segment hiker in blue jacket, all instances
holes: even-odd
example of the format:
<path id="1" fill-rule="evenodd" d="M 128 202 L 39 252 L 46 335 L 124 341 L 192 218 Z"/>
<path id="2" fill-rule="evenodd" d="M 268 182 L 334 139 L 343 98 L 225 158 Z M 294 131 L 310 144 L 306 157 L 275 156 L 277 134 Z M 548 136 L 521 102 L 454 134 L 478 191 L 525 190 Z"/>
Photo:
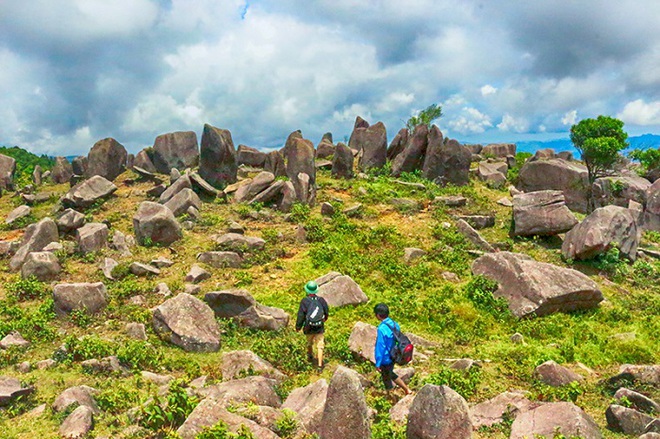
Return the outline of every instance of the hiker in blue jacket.
<path id="1" fill-rule="evenodd" d="M 385 389 L 389 392 L 393 387 L 393 383 L 395 383 L 404 390 L 406 395 L 412 393 L 405 383 L 394 372 L 394 363 L 391 357 L 390 353 L 395 343 L 394 335 L 391 328 L 395 328 L 400 331 L 400 326 L 389 317 L 389 308 L 385 303 L 380 303 L 374 307 L 374 312 L 380 323 L 377 330 L 377 337 L 375 347 L 375 361 L 376 369 L 380 372 Z"/>

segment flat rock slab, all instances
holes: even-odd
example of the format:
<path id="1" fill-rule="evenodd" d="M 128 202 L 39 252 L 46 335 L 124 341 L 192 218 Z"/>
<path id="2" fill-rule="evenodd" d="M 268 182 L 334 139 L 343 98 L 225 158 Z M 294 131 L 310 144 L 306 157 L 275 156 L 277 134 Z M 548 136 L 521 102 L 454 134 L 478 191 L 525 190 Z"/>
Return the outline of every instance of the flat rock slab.
<path id="1" fill-rule="evenodd" d="M 561 387 L 577 381 L 583 381 L 582 377 L 569 369 L 556 363 L 555 361 L 549 360 L 536 367 L 534 373 L 534 377 L 546 384 L 555 387 Z"/>
<path id="2" fill-rule="evenodd" d="M 239 289 L 227 290 L 211 292 L 207 293 L 204 300 L 208 303 L 215 313 L 216 317 L 223 318 L 235 318 L 241 326 L 263 330 L 278 330 L 287 326 L 289 319 L 289 315 L 280 308 L 270 307 L 258 303 L 248 291 Z"/>
<path id="3" fill-rule="evenodd" d="M 19 380 L 14 378 L 4 376 L 0 376 L 0 407 L 8 406 L 13 400 L 19 397 L 28 395 L 34 391 L 34 387 L 26 387 L 22 386 Z"/>
<path id="4" fill-rule="evenodd" d="M 279 381 L 283 381 L 286 377 L 283 373 L 274 368 L 270 363 L 256 355 L 255 353 L 249 350 L 241 350 L 239 351 L 233 351 L 225 353 L 222 357 L 220 369 L 221 369 L 223 381 L 228 381 L 239 377 L 243 374 L 247 373 L 264 376 Z"/>
<path id="5" fill-rule="evenodd" d="M 608 407 L 605 414 L 607 421 L 608 427 L 615 431 L 622 432 L 627 435 L 640 435 L 647 432 L 646 428 L 654 419 L 653 417 L 633 409 L 614 404 L 613 404 Z"/>
<path id="6" fill-rule="evenodd" d="M 523 392 L 517 392 L 505 392 L 500 394 L 493 398 L 475 405 L 471 408 L 470 412 L 473 422 L 473 427 L 476 431 L 481 427 L 489 427 L 493 425 L 504 421 L 504 417 L 508 414 L 509 419 L 515 419 L 519 414 L 535 408 L 541 404 L 530 401 Z"/>
<path id="7" fill-rule="evenodd" d="M 237 252 L 223 251 L 212 251 L 200 253 L 197 257 L 198 261 L 209 265 L 215 268 L 240 268 L 243 262 L 242 258 Z"/>
<path id="8" fill-rule="evenodd" d="M 238 404 L 252 402 L 258 405 L 268 406 L 277 408 L 281 406 L 281 399 L 274 390 L 278 382 L 275 380 L 260 376 L 251 376 L 246 378 L 233 380 L 195 390 L 196 394 L 204 398 L 209 397 L 221 402 L 226 406 L 233 404 Z"/>
<path id="9" fill-rule="evenodd" d="M 585 439 L 601 439 L 602 436 L 598 427 L 592 418 L 579 407 L 569 402 L 558 402 L 545 404 L 526 412 L 520 414 L 514 421 L 511 428 L 510 439 L 519 439 L 532 438 L 536 435 L 544 436 L 547 438 L 553 438 L 557 429 L 560 433 L 567 437 L 574 436 L 579 436 Z"/>
<path id="10" fill-rule="evenodd" d="M 368 298 L 355 281 L 349 277 L 336 272 L 332 272 L 315 280 L 319 288 L 317 295 L 324 298 L 330 307 L 339 307 L 349 305 L 356 305 L 368 302 Z"/>
<path id="11" fill-rule="evenodd" d="M 536 261 L 526 255 L 508 252 L 498 252 L 484 255 L 475 260 L 472 266 L 473 273 L 477 275 L 483 275 L 499 284 L 499 288 L 495 293 L 495 297 L 503 297 L 508 301 L 511 312 L 518 317 L 524 317 L 533 314 L 541 316 L 557 312 L 565 312 L 596 307 L 603 300 L 603 296 L 596 283 L 578 271 Z"/>
<path id="12" fill-rule="evenodd" d="M 188 294 L 182 293 L 166 301 L 155 309 L 153 313 L 153 327 L 160 336 L 165 339 L 189 352 L 214 352 L 218 350 L 220 345 L 220 331 L 213 312 L 204 302 Z"/>
<path id="13" fill-rule="evenodd" d="M 240 234 L 233 233 L 229 233 L 218 237 L 214 240 L 220 248 L 240 253 L 260 250 L 264 248 L 265 244 L 265 240 L 255 237 L 251 237 Z"/>
<path id="14" fill-rule="evenodd" d="M 118 188 L 110 181 L 100 175 L 96 175 L 72 187 L 69 192 L 62 197 L 61 201 L 63 205 L 74 209 L 79 208 L 86 208 L 91 206 L 99 200 L 103 199 L 113 194 Z"/>

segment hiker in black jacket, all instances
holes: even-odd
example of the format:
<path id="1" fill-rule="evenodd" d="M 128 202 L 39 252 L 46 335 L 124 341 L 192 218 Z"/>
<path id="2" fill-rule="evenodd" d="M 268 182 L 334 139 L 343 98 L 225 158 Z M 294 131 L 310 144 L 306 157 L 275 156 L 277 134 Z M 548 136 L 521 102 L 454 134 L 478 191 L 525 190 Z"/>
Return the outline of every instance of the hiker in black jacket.
<path id="1" fill-rule="evenodd" d="M 304 288 L 307 295 L 301 300 L 297 314 L 296 331 L 300 331 L 302 329 L 307 338 L 307 344 L 308 360 L 314 362 L 314 351 L 316 348 L 317 354 L 316 358 L 319 370 L 323 369 L 324 333 L 324 322 L 328 319 L 329 311 L 328 305 L 325 299 L 317 296 L 318 286 L 315 281 L 309 281 Z"/>

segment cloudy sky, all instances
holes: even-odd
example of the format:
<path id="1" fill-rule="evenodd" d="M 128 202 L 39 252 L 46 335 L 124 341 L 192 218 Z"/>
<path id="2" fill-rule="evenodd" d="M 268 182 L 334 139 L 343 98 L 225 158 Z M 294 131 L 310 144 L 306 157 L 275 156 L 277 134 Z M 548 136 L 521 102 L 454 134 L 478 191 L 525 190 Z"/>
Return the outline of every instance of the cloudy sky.
<path id="1" fill-rule="evenodd" d="M 40 153 L 63 155 L 84 154 L 99 139 L 112 136 L 133 152 L 150 145 L 158 134 L 187 130 L 201 132 L 204 123 L 231 130 L 235 142 L 257 147 L 279 147 L 290 132 L 299 129 L 316 144 L 325 131 L 332 131 L 337 142 L 349 136 L 356 116 L 386 123 L 390 140 L 410 115 L 432 103 L 441 103 L 445 114 L 438 124 L 444 133 L 467 143 L 564 137 L 573 122 L 605 113 L 623 119 L 630 134 L 660 133 L 660 2 L 656 0 L 453 0 L 0 0 L 0 145 L 18 145 Z"/>

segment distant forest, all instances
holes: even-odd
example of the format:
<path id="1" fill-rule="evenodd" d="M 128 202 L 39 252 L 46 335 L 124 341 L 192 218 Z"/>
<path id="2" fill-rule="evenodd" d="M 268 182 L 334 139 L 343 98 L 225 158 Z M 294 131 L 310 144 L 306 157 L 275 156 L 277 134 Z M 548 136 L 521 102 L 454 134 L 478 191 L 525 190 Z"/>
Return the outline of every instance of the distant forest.
<path id="1" fill-rule="evenodd" d="M 55 162 L 54 158 L 44 155 L 38 156 L 17 146 L 11 147 L 2 146 L 0 149 L 0 154 L 14 158 L 16 161 L 16 171 L 14 179 L 17 187 L 20 187 L 31 183 L 31 175 L 36 165 L 40 165 L 43 171 L 49 170 L 54 166 Z"/>

